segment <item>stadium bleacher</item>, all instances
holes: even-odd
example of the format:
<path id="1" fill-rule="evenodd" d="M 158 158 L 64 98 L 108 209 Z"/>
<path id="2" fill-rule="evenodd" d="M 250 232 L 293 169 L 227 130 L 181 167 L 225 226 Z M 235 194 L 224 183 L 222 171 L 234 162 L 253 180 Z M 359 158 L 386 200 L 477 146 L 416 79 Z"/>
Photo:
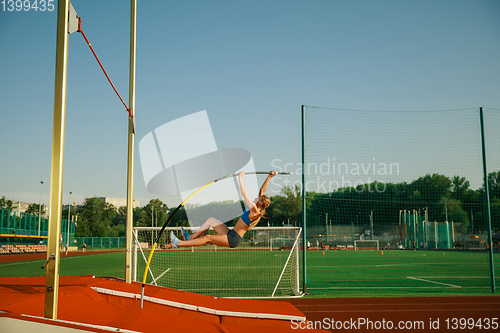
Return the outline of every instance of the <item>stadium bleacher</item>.
<path id="1" fill-rule="evenodd" d="M 47 250 L 47 246 L 43 244 L 41 245 L 23 245 L 25 244 L 18 245 L 14 245 L 10 244 L 8 245 L 0 245 L 0 255 L 11 254 L 33 253 L 37 253 L 46 252 Z"/>

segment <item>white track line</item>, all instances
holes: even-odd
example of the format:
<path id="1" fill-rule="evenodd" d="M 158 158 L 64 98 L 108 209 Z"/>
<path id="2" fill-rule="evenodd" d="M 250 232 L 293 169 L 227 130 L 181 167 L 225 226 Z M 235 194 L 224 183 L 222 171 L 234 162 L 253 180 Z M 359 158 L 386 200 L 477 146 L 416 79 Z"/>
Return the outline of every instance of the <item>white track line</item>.
<path id="1" fill-rule="evenodd" d="M 41 262 L 45 262 L 45 259 L 42 259 L 38 260 L 26 261 L 20 262 L 2 263 L 1 262 L 0 267 L 16 265 L 28 264 L 32 263 Z"/>
<path id="2" fill-rule="evenodd" d="M 455 288 L 461 288 L 463 287 L 455 285 L 443 283 L 430 280 L 423 279 L 412 277 L 406 277 L 409 279 L 420 281 L 431 283 L 442 285 L 449 286 Z"/>
<path id="3" fill-rule="evenodd" d="M 305 305 L 298 304 L 294 304 L 297 308 L 312 307 L 345 307 L 352 306 L 357 307 L 361 305 L 366 306 L 406 306 L 429 306 L 425 303 L 403 303 L 399 304 L 389 303 L 373 303 L 351 304 L 347 304 L 341 303 L 343 304 L 303 304 Z M 473 306 L 482 305 L 500 305 L 500 303 L 496 302 L 491 302 L 473 303 L 469 302 L 465 303 L 458 303 L 452 302 L 454 303 L 432 303 L 433 306 L 438 305 L 449 305 L 447 306 L 454 305 L 452 306 L 459 305 L 475 305 Z"/>
<path id="4" fill-rule="evenodd" d="M 319 288 L 309 287 L 306 289 L 319 290 L 330 290 L 328 289 L 337 290 L 353 290 L 374 289 L 435 289 L 442 288 L 437 286 L 435 287 L 428 286 L 426 287 L 420 286 L 422 287 L 413 287 L 407 286 L 409 287 L 370 287 L 367 286 L 363 287 L 331 287 Z M 483 287 L 460 287 L 458 288 L 473 289 L 490 289 L 489 285 Z"/>
<path id="5" fill-rule="evenodd" d="M 454 279 L 490 279 L 490 277 L 488 276 L 421 276 L 420 278 L 430 279 L 439 278 L 448 278 L 452 277 Z"/>

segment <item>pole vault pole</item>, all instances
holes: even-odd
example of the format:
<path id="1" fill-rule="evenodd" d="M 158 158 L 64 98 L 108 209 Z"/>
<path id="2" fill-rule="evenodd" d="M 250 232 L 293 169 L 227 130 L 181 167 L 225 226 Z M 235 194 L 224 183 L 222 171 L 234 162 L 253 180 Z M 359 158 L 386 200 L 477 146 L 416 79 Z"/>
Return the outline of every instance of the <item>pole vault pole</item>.
<path id="1" fill-rule="evenodd" d="M 50 212 L 48 232 L 47 259 L 46 264 L 41 268 L 46 267 L 45 302 L 44 311 L 44 318 L 57 319 L 59 278 L 60 240 L 61 229 L 63 169 L 64 155 L 65 118 L 66 110 L 67 76 L 68 50 L 69 33 L 68 35 L 69 0 L 58 0 L 56 51 L 55 81 L 54 96 L 53 126 L 52 145 L 50 191 Z"/>
<path id="2" fill-rule="evenodd" d="M 237 173 L 224 176 L 214 180 L 199 188 L 190 195 L 180 203 L 172 213 L 171 213 L 159 232 L 153 245 L 147 261 L 143 276 L 142 284 L 141 299 L 141 309 L 143 308 L 143 304 L 145 287 L 147 277 L 147 273 L 154 253 L 161 236 L 173 217 L 184 205 L 190 199 L 199 192 L 205 188 L 222 180 L 238 176 L 240 173 Z M 249 172 L 244 175 L 259 174 L 268 174 L 271 172 Z M 280 172 L 276 174 L 285 175 L 291 175 L 291 173 Z"/>
<path id="3" fill-rule="evenodd" d="M 133 232 L 133 195 L 134 159 L 135 123 L 135 90 L 136 68 L 136 14 L 137 5 L 136 0 L 131 0 L 130 42 L 130 61 L 129 96 L 129 115 L 128 138 L 128 151 L 127 174 L 127 204 L 126 227 L 126 247 L 125 270 L 125 283 L 131 283 L 132 277 L 132 268 L 131 270 L 132 260 Z"/>

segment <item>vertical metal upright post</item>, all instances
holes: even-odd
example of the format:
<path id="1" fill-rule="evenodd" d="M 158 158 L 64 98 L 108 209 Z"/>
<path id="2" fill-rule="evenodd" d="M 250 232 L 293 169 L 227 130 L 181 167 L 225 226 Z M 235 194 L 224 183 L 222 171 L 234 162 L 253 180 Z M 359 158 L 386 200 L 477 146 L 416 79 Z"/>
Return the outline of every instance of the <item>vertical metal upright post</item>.
<path id="1" fill-rule="evenodd" d="M 405 238 L 404 247 L 406 248 L 408 247 L 407 242 L 407 231 L 406 214 L 406 210 L 404 210 L 404 219 L 403 217 L 404 223 Z"/>
<path id="2" fill-rule="evenodd" d="M 455 241 L 455 234 L 454 227 L 454 223 L 455 222 L 451 221 L 452 235 L 452 242 L 454 245 Z"/>
<path id="3" fill-rule="evenodd" d="M 428 214 L 428 207 L 426 207 L 424 215 L 424 219 L 423 230 L 425 230 L 425 236 L 426 234 L 425 240 L 428 245 L 429 239 L 429 231 Z"/>
<path id="4" fill-rule="evenodd" d="M 67 228 L 66 246 L 66 249 L 70 248 L 69 247 L 69 240 L 70 228 L 70 224 L 71 218 L 70 220 L 71 214 L 70 216 L 71 204 L 70 205 L 71 196 L 72 192 L 70 190 L 69 195 L 70 193 L 68 200 L 68 213 Z"/>
<path id="5" fill-rule="evenodd" d="M 450 238 L 450 231 L 449 222 L 446 222 L 446 229 L 447 245 L 447 249 L 451 249 L 452 248 Z"/>
<path id="6" fill-rule="evenodd" d="M 299 258 L 300 242 L 297 242 L 297 247 L 295 251 L 295 264 L 297 268 L 295 271 L 295 277 L 296 281 L 295 286 L 295 294 L 296 296 L 300 295 L 300 274 L 299 270 L 300 265 L 299 262 Z M 295 234 L 295 238 L 300 237 L 301 231 L 299 228 L 298 232 L 296 229 Z"/>
<path id="7" fill-rule="evenodd" d="M 130 42 L 130 66 L 129 71 L 130 75 L 129 82 L 129 115 L 128 138 L 128 151 L 127 174 L 127 204 L 126 227 L 126 247 L 125 270 L 125 279 L 126 283 L 131 283 L 132 279 L 132 257 L 133 235 L 133 193 L 134 161 L 135 121 L 135 91 L 136 69 L 136 16 L 137 4 L 136 0 L 131 0 Z"/>
<path id="8" fill-rule="evenodd" d="M 373 210 L 371 210 L 370 215 L 370 228 L 371 238 L 369 239 L 373 240 L 374 232 L 373 215 Z"/>
<path id="9" fill-rule="evenodd" d="M 65 120 L 66 106 L 67 78 L 68 46 L 69 36 L 68 32 L 69 0 L 61 0 L 58 2 L 57 25 L 55 83 L 52 147 L 50 189 L 50 212 L 48 232 L 47 258 L 46 273 L 45 297 L 44 318 L 57 319 L 58 301 L 60 247 L 61 222 L 62 204 L 62 193 L 64 150 Z"/>
<path id="10" fill-rule="evenodd" d="M 138 248 L 137 247 L 137 242 L 134 240 L 137 240 L 137 230 L 133 231 L 133 241 L 132 260 L 132 267 L 131 265 L 132 271 L 132 281 L 136 282 L 137 280 L 137 268 L 138 270 L 137 263 L 137 252 Z"/>
<path id="11" fill-rule="evenodd" d="M 434 236 L 435 244 L 435 248 L 437 251 L 438 247 L 438 228 L 437 221 L 434 221 L 434 230 L 435 238 Z"/>
<path id="12" fill-rule="evenodd" d="M 399 232 L 400 238 L 399 242 L 402 243 L 402 227 L 401 220 L 402 210 L 400 210 L 399 213 Z"/>
<path id="13" fill-rule="evenodd" d="M 306 207 L 306 195 L 305 172 L 305 105 L 302 105 L 301 109 L 302 129 L 302 218 L 303 240 L 303 294 L 307 293 L 307 263 L 306 259 L 307 245 L 307 230 Z"/>
<path id="14" fill-rule="evenodd" d="M 325 232 L 327 236 L 327 243 L 329 243 L 329 237 L 328 222 L 328 213 L 326 213 L 325 220 Z"/>
<path id="15" fill-rule="evenodd" d="M 38 237 L 40 237 L 40 233 L 41 227 L 40 228 L 41 222 L 41 206 L 42 208 L 41 199 L 42 189 L 43 181 L 40 181 L 40 192 L 39 207 L 38 226 Z"/>
<path id="16" fill-rule="evenodd" d="M 414 240 L 414 247 L 417 248 L 418 248 L 418 240 L 417 225 L 419 224 L 416 224 L 416 212 L 414 208 L 413 213 L 413 222 Z"/>
<path id="17" fill-rule="evenodd" d="M 484 188 L 484 201 L 486 222 L 488 235 L 487 236 L 487 242 L 490 268 L 491 290 L 494 294 L 496 289 L 495 282 L 495 275 L 494 268 L 492 235 L 491 226 L 491 212 L 490 208 L 489 187 L 487 170 L 486 159 L 485 141 L 484 130 L 483 109 L 484 108 L 480 107 L 480 115 L 481 137 L 482 148 L 483 166 Z"/>

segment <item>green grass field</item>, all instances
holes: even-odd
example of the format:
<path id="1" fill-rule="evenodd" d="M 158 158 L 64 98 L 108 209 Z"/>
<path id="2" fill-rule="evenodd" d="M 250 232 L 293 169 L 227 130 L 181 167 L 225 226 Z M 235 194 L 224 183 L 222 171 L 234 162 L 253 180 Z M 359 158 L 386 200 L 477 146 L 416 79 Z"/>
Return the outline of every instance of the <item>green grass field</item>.
<path id="1" fill-rule="evenodd" d="M 490 278 L 487 254 L 471 252 L 411 251 L 385 251 L 383 256 L 380 251 L 326 251 L 324 256 L 321 251 L 307 251 L 307 269 L 308 295 L 312 297 L 365 297 L 388 296 L 426 296 L 491 295 Z M 204 251 L 200 252 L 178 251 L 158 251 L 154 256 L 152 267 L 163 261 L 163 268 L 153 267 L 155 277 L 166 272 L 158 281 L 158 284 L 174 288 L 214 295 L 229 291 L 239 292 L 243 289 L 250 296 L 269 293 L 274 287 L 289 252 L 285 251 Z M 124 253 L 109 253 L 70 257 L 61 256 L 60 276 L 84 275 L 107 276 L 124 278 Z M 45 260 L 0 263 L 0 276 L 37 276 L 46 274 L 41 267 Z M 145 265 L 141 263 L 137 276 L 138 281 L 142 280 L 143 270 Z M 495 254 L 495 266 L 500 267 L 500 256 Z M 207 290 L 200 290 L 202 284 L 210 284 Z M 499 285 L 500 281 L 497 273 L 496 284 Z M 300 275 L 302 288 L 302 267 Z"/>
<path id="2" fill-rule="evenodd" d="M 60 276 L 73 276 L 94 275 L 97 277 L 112 277 L 125 278 L 124 268 L 125 262 L 125 257 L 123 252 L 110 252 L 102 254 L 91 254 L 83 256 L 75 256 L 69 257 L 61 256 L 60 267 Z M 45 260 L 35 260 L 15 262 L 0 263 L 0 277 L 24 277 L 45 276 L 45 269 L 40 268 L 45 262 Z"/>
<path id="3" fill-rule="evenodd" d="M 488 258 L 486 252 L 420 251 L 383 251 L 383 255 L 378 251 L 326 251 L 324 256 L 318 252 L 308 252 L 307 271 L 308 293 L 316 295 L 344 297 L 387 296 L 443 296 L 471 294 L 491 294 L 490 276 Z M 495 255 L 495 266 L 500 267 L 500 256 Z M 497 274 L 496 281 L 497 286 L 500 281 Z"/>

